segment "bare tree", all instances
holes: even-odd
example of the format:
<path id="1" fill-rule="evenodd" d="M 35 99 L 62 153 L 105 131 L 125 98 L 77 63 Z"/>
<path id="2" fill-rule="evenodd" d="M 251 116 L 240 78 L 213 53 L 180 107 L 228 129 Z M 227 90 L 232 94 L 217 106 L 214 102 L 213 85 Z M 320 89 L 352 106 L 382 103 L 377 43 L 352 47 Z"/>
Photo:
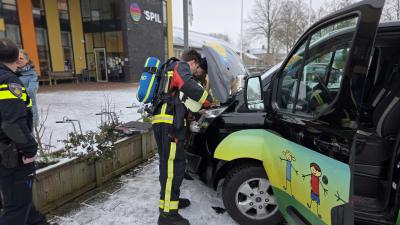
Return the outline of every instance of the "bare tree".
<path id="1" fill-rule="evenodd" d="M 333 1 L 326 1 L 325 3 L 325 7 L 328 13 L 331 13 L 337 11 L 350 5 L 354 3 L 356 1 L 354 0 L 335 0 Z"/>
<path id="2" fill-rule="evenodd" d="M 386 0 L 384 10 L 383 8 L 382 16 L 381 20 L 386 21 L 396 21 L 400 20 L 400 0 Z"/>
<path id="3" fill-rule="evenodd" d="M 249 34 L 250 34 L 255 38 L 265 38 L 267 42 L 267 52 L 271 54 L 271 45 L 272 39 L 274 35 L 278 25 L 278 18 L 280 14 L 281 5 L 282 5 L 280 0 L 256 0 L 255 5 L 250 16 L 248 18 L 248 26 L 247 30 Z"/>
<path id="4" fill-rule="evenodd" d="M 319 8 L 317 14 L 317 18 L 319 19 L 327 15 L 346 7 L 354 3 L 359 0 L 326 0 L 323 6 Z"/>
<path id="5" fill-rule="evenodd" d="M 48 143 L 44 143 L 43 141 L 43 137 L 46 131 L 46 123 L 48 118 L 50 106 L 44 111 L 42 108 L 40 115 L 39 124 L 33 128 L 35 129 L 34 130 L 35 138 L 38 144 L 38 149 L 40 157 L 42 158 L 45 163 L 49 163 L 49 155 L 51 151 L 51 149 L 55 146 L 52 146 L 52 132 L 50 132 L 49 136 Z"/>
<path id="6" fill-rule="evenodd" d="M 280 14 L 279 19 L 279 25 L 275 33 L 275 37 L 285 50 L 287 54 L 299 37 L 305 30 L 307 28 L 308 20 L 308 8 L 302 0 L 283 0 L 282 3 L 282 8 L 281 8 L 284 13 Z"/>

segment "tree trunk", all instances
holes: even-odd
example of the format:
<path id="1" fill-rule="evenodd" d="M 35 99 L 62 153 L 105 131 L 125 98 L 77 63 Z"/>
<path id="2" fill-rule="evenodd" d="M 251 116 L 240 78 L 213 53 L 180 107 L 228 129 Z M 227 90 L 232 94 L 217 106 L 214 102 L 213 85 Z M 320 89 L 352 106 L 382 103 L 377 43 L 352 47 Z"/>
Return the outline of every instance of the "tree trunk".
<path id="1" fill-rule="evenodd" d="M 269 28 L 267 36 L 267 53 L 270 53 L 270 49 L 271 37 L 271 32 Z"/>
<path id="2" fill-rule="evenodd" d="M 397 0 L 397 6 L 396 10 L 397 20 L 400 20 L 400 0 Z"/>

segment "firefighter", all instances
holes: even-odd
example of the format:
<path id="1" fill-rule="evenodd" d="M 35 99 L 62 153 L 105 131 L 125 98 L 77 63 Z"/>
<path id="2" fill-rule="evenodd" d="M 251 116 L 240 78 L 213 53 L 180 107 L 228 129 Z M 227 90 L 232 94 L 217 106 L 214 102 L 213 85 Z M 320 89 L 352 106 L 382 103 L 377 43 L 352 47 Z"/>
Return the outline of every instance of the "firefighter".
<path id="1" fill-rule="evenodd" d="M 186 134 L 187 130 L 186 125 L 186 118 L 189 106 L 184 104 L 184 99 L 188 98 L 204 107 L 209 107 L 212 101 L 211 97 L 193 78 L 192 74 L 194 74 L 198 68 L 202 56 L 196 50 L 187 50 L 183 54 L 180 61 L 173 62 L 167 66 L 164 81 L 160 83 L 161 96 L 157 96 L 158 100 L 154 107 L 152 122 L 160 158 L 160 166 L 159 164 L 160 176 L 159 178 L 161 187 L 160 198 L 160 213 L 158 221 L 158 225 L 189 225 L 189 221 L 181 216 L 177 210 L 190 206 L 190 201 L 187 199 L 179 198 L 180 194 L 180 188 L 184 176 L 186 165 L 186 160 L 184 148 Z M 182 92 L 185 97 L 182 98 Z"/>
<path id="2" fill-rule="evenodd" d="M 208 66 L 206 58 L 202 58 L 200 62 L 199 66 L 194 74 L 193 74 L 196 81 L 197 81 L 208 91 L 209 87 L 208 89 L 209 84 L 208 79 Z"/>
<path id="3" fill-rule="evenodd" d="M 18 47 L 11 41 L 7 39 L 0 39 L 0 142 L 0 154 L 1 158 L 0 171 L 0 188 L 3 200 L 3 210 L 0 219 L 0 225 L 50 225 L 46 220 L 44 216 L 35 209 L 32 198 L 32 185 L 35 172 L 35 167 L 34 163 L 37 150 L 37 144 L 32 134 L 32 114 L 30 109 L 32 104 L 21 82 L 15 74 L 19 52 Z"/>

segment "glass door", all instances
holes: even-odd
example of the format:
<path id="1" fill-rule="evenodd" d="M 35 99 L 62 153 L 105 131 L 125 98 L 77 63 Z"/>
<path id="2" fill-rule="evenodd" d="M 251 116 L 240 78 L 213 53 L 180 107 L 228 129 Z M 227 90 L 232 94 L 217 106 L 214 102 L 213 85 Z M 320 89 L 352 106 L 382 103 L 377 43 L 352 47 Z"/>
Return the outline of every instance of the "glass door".
<path id="1" fill-rule="evenodd" d="M 94 51 L 96 68 L 97 80 L 97 82 L 108 82 L 108 75 L 106 62 L 106 52 L 105 48 L 95 48 Z"/>

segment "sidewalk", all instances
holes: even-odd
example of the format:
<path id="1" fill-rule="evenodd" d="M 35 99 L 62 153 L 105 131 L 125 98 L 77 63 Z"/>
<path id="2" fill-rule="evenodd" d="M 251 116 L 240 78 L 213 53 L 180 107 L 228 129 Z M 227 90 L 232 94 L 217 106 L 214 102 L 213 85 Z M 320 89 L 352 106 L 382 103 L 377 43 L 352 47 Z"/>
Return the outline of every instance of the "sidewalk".
<path id="1" fill-rule="evenodd" d="M 156 157 L 140 168 L 134 169 L 127 174 L 115 180 L 103 189 L 94 192 L 61 208 L 49 215 L 50 218 L 61 225 L 153 225 L 157 223 L 158 215 L 158 211 L 159 193 L 160 189 L 158 181 L 158 158 Z M 190 198 L 192 205 L 188 208 L 180 211 L 183 216 L 189 219 L 192 225 L 238 225 L 230 217 L 227 212 L 218 215 L 212 207 L 223 207 L 221 197 L 213 190 L 197 180 L 191 181 L 184 180 L 182 187 L 182 197 Z"/>

